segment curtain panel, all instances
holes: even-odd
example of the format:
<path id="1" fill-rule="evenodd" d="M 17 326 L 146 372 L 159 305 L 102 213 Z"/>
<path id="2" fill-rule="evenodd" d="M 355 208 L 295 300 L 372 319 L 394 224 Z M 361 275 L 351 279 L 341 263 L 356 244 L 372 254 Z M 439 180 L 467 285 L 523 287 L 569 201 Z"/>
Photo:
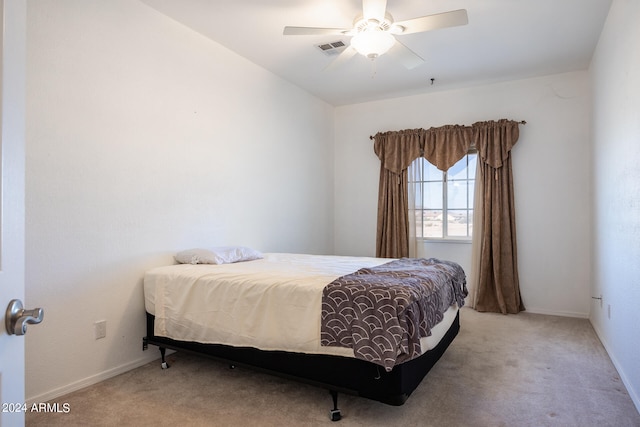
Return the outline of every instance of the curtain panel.
<path id="1" fill-rule="evenodd" d="M 520 299 L 517 260 L 513 186 L 510 151 L 519 138 L 518 122 L 507 120 L 477 122 L 471 126 L 449 125 L 436 128 L 395 131 L 379 133 L 374 136 L 374 151 L 381 161 L 376 246 L 376 257 L 400 258 L 409 256 L 410 224 L 408 216 L 408 188 L 407 169 L 414 160 L 422 156 L 439 169 L 445 171 L 466 155 L 473 143 L 478 151 L 478 176 L 483 183 L 476 183 L 476 217 L 474 224 L 481 221 L 474 233 L 473 264 L 471 305 L 479 311 L 490 311 L 506 313 L 516 313 L 524 308 Z"/>
<path id="2" fill-rule="evenodd" d="M 392 132 L 378 133 L 374 138 L 374 151 L 381 161 L 379 185 L 378 213 L 376 243 L 376 256 L 387 258 L 409 257 L 408 185 L 407 168 L 412 162 L 422 154 L 424 143 L 424 135 L 421 129 Z"/>
<path id="3" fill-rule="evenodd" d="M 520 136 L 517 122 L 505 120 L 474 123 L 472 127 L 473 138 L 478 152 L 478 165 L 480 182 L 476 182 L 476 196 L 479 200 L 480 209 L 479 218 L 474 219 L 474 224 L 478 221 L 481 225 L 478 230 L 474 229 L 474 244 L 480 244 L 477 249 L 473 274 L 471 306 L 478 311 L 505 313 L 517 313 L 525 309 L 520 297 L 517 256 L 515 210 L 512 165 L 510 152 Z"/>

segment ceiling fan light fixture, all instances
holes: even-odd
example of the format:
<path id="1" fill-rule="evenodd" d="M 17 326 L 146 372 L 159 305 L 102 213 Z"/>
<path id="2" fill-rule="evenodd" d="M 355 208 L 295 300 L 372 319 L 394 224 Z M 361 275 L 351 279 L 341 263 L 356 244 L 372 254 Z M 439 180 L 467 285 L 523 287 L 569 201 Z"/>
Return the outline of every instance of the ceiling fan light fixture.
<path id="1" fill-rule="evenodd" d="M 359 53 L 367 58 L 374 59 L 388 51 L 392 47 L 395 42 L 395 38 L 389 32 L 377 30 L 362 31 L 351 38 L 351 46 Z"/>

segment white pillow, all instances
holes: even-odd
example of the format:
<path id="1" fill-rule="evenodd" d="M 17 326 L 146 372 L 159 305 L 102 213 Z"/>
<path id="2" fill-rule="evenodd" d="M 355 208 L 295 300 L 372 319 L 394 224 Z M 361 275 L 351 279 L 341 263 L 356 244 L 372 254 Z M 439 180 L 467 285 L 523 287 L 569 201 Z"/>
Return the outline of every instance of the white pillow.
<path id="1" fill-rule="evenodd" d="M 202 249 L 198 248 L 182 251 L 176 254 L 175 258 L 178 263 L 185 264 L 222 264 L 253 260 L 264 258 L 261 253 L 251 248 L 238 246 L 230 246 L 226 247 L 219 247 L 208 249 Z"/>

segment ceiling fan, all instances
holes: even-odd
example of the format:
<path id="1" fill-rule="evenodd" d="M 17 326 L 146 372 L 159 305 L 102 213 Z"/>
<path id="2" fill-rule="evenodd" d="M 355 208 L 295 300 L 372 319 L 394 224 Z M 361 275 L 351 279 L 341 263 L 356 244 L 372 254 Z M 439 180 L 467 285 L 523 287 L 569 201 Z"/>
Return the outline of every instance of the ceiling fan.
<path id="1" fill-rule="evenodd" d="M 387 0 L 363 0 L 363 14 L 355 18 L 353 28 L 326 28 L 286 26 L 283 31 L 283 35 L 339 35 L 352 36 L 351 43 L 326 69 L 334 68 L 345 62 L 358 53 L 373 60 L 384 53 L 388 52 L 397 59 L 409 70 L 425 62 L 422 58 L 396 39 L 394 36 L 428 31 L 467 24 L 468 19 L 466 10 L 462 9 L 420 17 L 399 22 L 394 22 L 393 18 L 386 10 Z"/>

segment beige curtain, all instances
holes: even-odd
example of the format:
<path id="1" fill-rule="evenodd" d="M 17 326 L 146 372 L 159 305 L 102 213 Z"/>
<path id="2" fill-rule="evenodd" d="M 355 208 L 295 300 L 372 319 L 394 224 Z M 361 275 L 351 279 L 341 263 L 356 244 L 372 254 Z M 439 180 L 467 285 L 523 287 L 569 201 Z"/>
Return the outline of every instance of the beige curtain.
<path id="1" fill-rule="evenodd" d="M 378 133 L 374 139 L 374 151 L 381 161 L 379 189 L 378 215 L 376 245 L 376 257 L 394 258 L 409 257 L 408 191 L 407 168 L 422 152 L 424 144 L 424 135 L 421 129 L 392 132 Z"/>
<path id="2" fill-rule="evenodd" d="M 476 265 L 472 276 L 473 282 L 471 286 L 473 295 L 470 302 L 476 310 L 503 313 L 517 313 L 525 309 L 520 296 L 517 262 L 516 230 L 512 168 L 510 152 L 519 137 L 518 123 L 514 121 L 502 120 L 476 123 L 472 127 L 472 137 L 478 150 L 478 165 L 480 182 L 476 182 L 477 191 L 475 195 L 479 214 L 474 220 L 474 251 Z M 480 221 L 480 228 L 475 226 Z"/>
<path id="3" fill-rule="evenodd" d="M 416 199 L 415 195 L 419 192 L 422 193 L 424 189 L 422 182 L 421 183 L 424 174 L 422 161 L 418 163 L 412 162 L 407 169 L 408 179 L 408 225 L 408 240 L 409 248 L 408 257 L 413 258 L 418 258 L 420 252 L 418 247 L 417 230 L 417 222 L 415 214 L 416 210 Z"/>
<path id="4" fill-rule="evenodd" d="M 477 122 L 472 126 L 449 125 L 437 128 L 408 130 L 393 132 L 378 133 L 374 138 L 374 149 L 381 161 L 376 248 L 376 256 L 395 258 L 410 256 L 410 222 L 408 216 L 408 192 L 407 167 L 421 155 L 441 170 L 446 171 L 467 153 L 473 141 L 478 151 L 478 164 L 474 212 L 473 252 L 470 303 L 476 310 L 506 313 L 516 313 L 524 309 L 520 296 L 518 275 L 513 182 L 510 151 L 518 140 L 519 134 L 518 122 L 508 120 Z"/>
<path id="5" fill-rule="evenodd" d="M 477 295 L 479 271 L 480 269 L 480 256 L 482 243 L 483 229 L 483 216 L 484 196 L 482 175 L 482 171 L 480 165 L 482 161 L 478 155 L 476 166 L 473 217 L 472 246 L 472 261 L 470 274 L 467 278 L 468 294 L 466 301 L 469 307 L 476 308 L 475 304 Z"/>

